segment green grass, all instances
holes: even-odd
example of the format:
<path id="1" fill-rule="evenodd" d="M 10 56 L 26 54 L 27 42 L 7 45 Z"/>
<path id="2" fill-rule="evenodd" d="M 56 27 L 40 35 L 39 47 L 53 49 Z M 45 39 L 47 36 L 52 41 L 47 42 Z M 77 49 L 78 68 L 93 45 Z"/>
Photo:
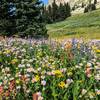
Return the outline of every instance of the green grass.
<path id="1" fill-rule="evenodd" d="M 56 23 L 47 25 L 48 33 L 50 36 L 50 38 L 60 38 L 58 39 L 67 38 L 73 38 L 73 37 L 77 38 L 84 37 L 82 38 L 96 39 L 100 39 L 100 9 L 98 9 L 98 10 L 83 14 L 75 15 L 71 17 L 70 17 L 65 20 L 61 22 Z"/>

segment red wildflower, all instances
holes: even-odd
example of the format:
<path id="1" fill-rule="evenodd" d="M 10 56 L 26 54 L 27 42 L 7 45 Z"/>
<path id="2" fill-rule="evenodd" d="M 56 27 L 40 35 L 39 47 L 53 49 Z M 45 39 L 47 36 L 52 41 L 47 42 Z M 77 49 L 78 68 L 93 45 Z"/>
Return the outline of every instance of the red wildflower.
<path id="1" fill-rule="evenodd" d="M 13 81 L 10 81 L 10 83 L 9 88 L 11 92 L 14 88 L 15 86 L 15 80 L 11 80 Z"/>
<path id="2" fill-rule="evenodd" d="M 3 92 L 3 86 L 1 84 L 0 89 L 0 96 Z"/>
<path id="3" fill-rule="evenodd" d="M 10 94 L 9 90 L 8 90 L 5 92 L 5 96 L 8 97 Z"/>

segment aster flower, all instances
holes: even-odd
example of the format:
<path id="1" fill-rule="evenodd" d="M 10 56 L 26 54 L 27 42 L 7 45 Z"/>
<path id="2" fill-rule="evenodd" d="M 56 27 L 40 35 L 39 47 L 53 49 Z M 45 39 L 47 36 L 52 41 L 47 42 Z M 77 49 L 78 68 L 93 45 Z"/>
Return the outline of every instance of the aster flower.
<path id="1" fill-rule="evenodd" d="M 73 81 L 72 79 L 67 79 L 66 82 L 69 86 Z"/>
<path id="2" fill-rule="evenodd" d="M 46 85 L 46 81 L 44 79 L 42 82 L 41 80 L 41 85 L 45 86 Z"/>
<path id="3" fill-rule="evenodd" d="M 83 95 L 88 92 L 87 91 L 86 89 L 82 89 L 82 93 L 81 91 L 82 95 Z"/>

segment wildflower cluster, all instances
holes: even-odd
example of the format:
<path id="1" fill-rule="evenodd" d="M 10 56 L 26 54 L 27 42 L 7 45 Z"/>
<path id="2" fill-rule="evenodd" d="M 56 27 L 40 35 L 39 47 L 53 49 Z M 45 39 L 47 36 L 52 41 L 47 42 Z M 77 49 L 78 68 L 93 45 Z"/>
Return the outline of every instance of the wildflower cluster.
<path id="1" fill-rule="evenodd" d="M 5 39 L 0 41 L 0 98 L 5 99 L 18 100 L 22 100 L 27 99 L 31 100 L 34 98 L 38 98 L 38 100 L 59 100 L 78 100 L 85 99 L 83 100 L 94 99 L 99 100 L 100 90 L 100 83 L 99 85 L 100 77 L 100 71 L 99 52 L 97 52 L 93 49 L 93 45 L 90 45 L 93 43 L 85 43 L 82 41 L 76 41 L 74 40 L 62 43 L 52 42 L 52 41 L 49 43 L 45 41 L 39 42 L 41 41 L 35 42 L 31 40 L 27 41 L 22 39 Z"/>

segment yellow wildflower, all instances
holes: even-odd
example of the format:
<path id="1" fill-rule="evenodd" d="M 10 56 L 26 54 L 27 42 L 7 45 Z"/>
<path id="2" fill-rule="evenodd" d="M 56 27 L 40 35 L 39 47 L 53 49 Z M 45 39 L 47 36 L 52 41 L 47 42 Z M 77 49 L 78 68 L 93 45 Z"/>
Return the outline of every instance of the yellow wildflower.
<path id="1" fill-rule="evenodd" d="M 85 81 L 82 80 L 80 80 L 76 82 L 80 83 L 83 83 Z"/>
<path id="2" fill-rule="evenodd" d="M 0 51 L 0 56 L 2 53 L 2 51 Z"/>
<path id="3" fill-rule="evenodd" d="M 97 53 L 100 53 L 100 50 L 98 49 L 94 51 Z"/>
<path id="4" fill-rule="evenodd" d="M 13 64 L 17 63 L 18 61 L 18 59 L 14 59 L 10 62 Z"/>
<path id="5" fill-rule="evenodd" d="M 61 71 L 59 70 L 55 70 L 54 73 L 57 77 L 63 77 L 63 75 Z"/>
<path id="6" fill-rule="evenodd" d="M 3 53 L 8 54 L 12 51 L 10 50 L 4 50 L 6 51 Z"/>
<path id="7" fill-rule="evenodd" d="M 40 78 L 37 74 L 35 77 L 35 81 L 39 81 L 40 79 Z"/>
<path id="8" fill-rule="evenodd" d="M 20 80 L 16 80 L 16 83 L 19 84 L 20 82 Z"/>
<path id="9" fill-rule="evenodd" d="M 78 50 L 79 49 L 80 49 L 81 44 L 79 42 L 77 45 Z"/>
<path id="10" fill-rule="evenodd" d="M 95 93 L 91 92 L 88 93 L 90 98 L 94 98 L 96 96 Z"/>
<path id="11" fill-rule="evenodd" d="M 66 86 L 65 82 L 62 81 L 57 85 L 61 88 L 65 88 L 65 84 Z"/>
<path id="12" fill-rule="evenodd" d="M 92 46 L 92 49 L 95 50 L 98 48 L 96 46 Z"/>
<path id="13" fill-rule="evenodd" d="M 63 73 L 59 70 L 55 70 L 54 73 L 56 75 L 62 74 Z"/>
<path id="14" fill-rule="evenodd" d="M 68 76 L 72 76 L 74 74 L 72 72 L 68 72 L 67 74 Z"/>

